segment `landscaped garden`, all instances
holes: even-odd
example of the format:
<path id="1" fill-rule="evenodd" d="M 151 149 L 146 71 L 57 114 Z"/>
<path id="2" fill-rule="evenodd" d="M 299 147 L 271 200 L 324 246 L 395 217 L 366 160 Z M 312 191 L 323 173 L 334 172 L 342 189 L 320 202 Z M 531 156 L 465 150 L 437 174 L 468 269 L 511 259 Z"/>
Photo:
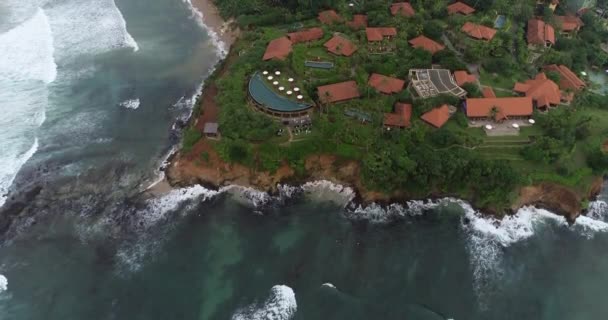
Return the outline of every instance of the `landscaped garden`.
<path id="1" fill-rule="evenodd" d="M 218 3 L 225 14 L 238 15 L 243 34 L 233 47 L 239 56 L 231 61 L 228 72 L 217 81 L 219 92 L 216 100 L 221 107 L 220 120 L 223 138 L 218 146 L 225 161 L 246 164 L 258 170 L 274 171 L 282 164 L 287 164 L 299 174 L 305 175 L 304 159 L 309 155 L 328 154 L 359 162 L 361 178 L 368 188 L 388 193 L 395 190 L 407 190 L 414 196 L 433 192 L 458 193 L 467 198 L 474 197 L 478 204 L 501 206 L 508 204 L 508 195 L 516 186 L 545 181 L 551 181 L 581 188 L 594 176 L 603 172 L 608 165 L 607 157 L 598 150 L 608 135 L 608 114 L 606 98 L 586 92 L 577 97 L 570 107 L 561 106 L 545 114 L 535 114 L 536 125 L 520 128 L 518 137 L 488 137 L 481 128 L 470 128 L 463 111 L 456 112 L 441 129 L 435 129 L 419 119 L 422 114 L 442 104 L 460 106 L 459 100 L 443 96 L 431 99 L 414 99 L 408 89 L 389 95 L 379 93 L 367 84 L 370 75 L 374 73 L 406 80 L 409 69 L 437 65 L 452 71 L 465 69 L 472 64 L 479 72 L 479 83 L 493 88 L 497 97 L 513 96 L 513 84 L 533 77 L 542 65 L 549 63 L 563 63 L 577 70 L 577 65 L 561 53 L 574 51 L 567 40 L 561 52 L 558 45 L 533 65 L 528 63 L 529 53 L 524 34 L 525 23 L 532 15 L 532 2 L 522 0 L 481 3 L 473 16 L 447 15 L 444 6 L 429 6 L 422 0 L 411 2 L 418 11 L 414 17 L 391 16 L 385 1 L 371 0 L 358 7 L 350 8 L 345 1 L 319 2 L 293 7 L 269 6 L 263 15 L 256 15 L 253 9 L 225 7 Z M 263 72 L 265 83 L 278 93 L 296 100 L 300 91 L 303 101 L 315 101 L 319 106 L 312 118 L 312 133 L 276 143 L 282 124 L 246 106 L 247 94 L 243 81 L 256 72 Z M 315 17 L 319 10 L 333 8 L 348 22 L 356 12 L 367 14 L 368 26 L 395 27 L 398 35 L 380 44 L 396 54 L 376 55 L 378 44 L 369 45 L 365 29 L 352 29 L 344 23 L 322 24 Z M 293 44 L 291 54 L 284 60 L 261 61 L 268 41 L 311 27 L 321 27 L 324 32 L 322 39 Z M 355 80 L 360 97 L 334 104 L 321 103 L 316 87 Z M 493 27 L 497 12 L 504 15 L 510 27 L 499 29 L 491 42 L 472 39 L 458 31 L 466 21 Z M 392 112 L 396 102 L 412 104 L 411 126 L 407 129 L 386 131 L 383 127 L 383 114 Z M 445 34 L 455 42 L 462 40 L 457 53 L 447 48 L 433 55 L 425 50 L 412 48 L 407 41 L 421 34 L 442 44 Z M 352 42 L 358 50 L 348 57 L 329 53 L 323 45 L 337 33 Z M 585 60 L 597 54 L 586 50 Z M 323 63 L 316 67 L 309 62 Z"/>

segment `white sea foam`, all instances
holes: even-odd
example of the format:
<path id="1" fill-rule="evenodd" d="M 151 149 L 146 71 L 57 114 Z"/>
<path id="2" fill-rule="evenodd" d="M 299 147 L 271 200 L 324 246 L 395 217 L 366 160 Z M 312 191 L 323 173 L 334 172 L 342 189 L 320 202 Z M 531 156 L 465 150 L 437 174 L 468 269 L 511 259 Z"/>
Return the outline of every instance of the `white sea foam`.
<path id="1" fill-rule="evenodd" d="M 132 99 L 126 100 L 120 103 L 119 106 L 127 109 L 131 109 L 134 110 L 139 108 L 140 104 L 140 99 L 138 98 L 134 99 Z"/>
<path id="2" fill-rule="evenodd" d="M 7 199 L 7 194 L 9 188 L 13 182 L 18 171 L 25 163 L 29 159 L 35 154 L 38 149 L 38 139 L 35 139 L 33 145 L 25 153 L 17 155 L 16 157 L 11 160 L 7 161 L 5 165 L 0 166 L 0 207 L 3 206 Z M 3 160 L 7 158 L 0 157 Z"/>
<path id="3" fill-rule="evenodd" d="M 56 54 L 58 61 L 70 60 L 83 55 L 93 55 L 121 48 L 130 48 L 137 52 L 139 47 L 127 30 L 125 19 L 113 0 L 91 0 L 87 1 L 69 0 L 51 4 L 46 10 L 48 15 L 55 40 Z"/>
<path id="4" fill-rule="evenodd" d="M 8 190 L 13 182 L 18 172 L 28 159 L 37 151 L 38 143 L 36 136 L 37 128 L 45 121 L 45 111 L 48 104 L 48 94 L 47 85 L 55 80 L 57 75 L 57 68 L 53 57 L 54 51 L 52 34 L 47 16 L 43 10 L 38 7 L 33 15 L 19 25 L 0 35 L 0 110 L 4 113 L 0 120 L 0 145 L 2 149 L 0 156 L 0 207 L 5 203 Z"/>
<path id="5" fill-rule="evenodd" d="M 607 221 L 608 219 L 608 203 L 602 200 L 598 200 L 590 202 L 587 211 L 587 215 L 588 217 L 596 220 Z"/>
<path id="6" fill-rule="evenodd" d="M 398 203 L 394 203 L 387 205 L 382 205 L 375 203 L 364 205 L 359 204 L 359 205 L 350 206 L 345 214 L 350 219 L 359 220 L 363 220 L 374 223 L 386 223 L 409 216 L 418 216 L 429 210 L 435 209 L 439 206 L 446 205 L 450 203 L 456 203 L 460 204 L 458 199 L 445 198 L 443 199 L 431 201 L 413 200 L 407 202 L 403 205 Z"/>
<path id="7" fill-rule="evenodd" d="M 187 201 L 199 200 L 197 202 L 203 202 L 214 197 L 220 193 L 219 191 L 210 190 L 199 185 L 195 185 L 195 186 L 173 190 L 166 194 L 158 198 L 154 198 L 148 201 L 146 208 L 140 211 L 138 215 L 139 225 L 146 229 L 150 228 L 166 217 L 167 214 L 176 209 L 182 204 Z"/>
<path id="8" fill-rule="evenodd" d="M 183 215 L 191 212 L 196 205 L 212 198 L 223 192 L 210 190 L 196 184 L 195 186 L 173 190 L 161 197 L 149 199 L 144 207 L 133 214 L 131 226 L 137 233 L 137 239 L 130 241 L 119 248 L 116 255 L 118 264 L 117 267 L 120 274 L 128 274 L 138 271 L 145 263 L 146 258 L 154 255 L 154 252 L 160 248 L 166 233 L 174 224 L 177 219 L 172 219 L 177 209 L 184 208 L 178 212 Z M 161 222 L 168 222 L 162 225 Z"/>
<path id="9" fill-rule="evenodd" d="M 0 274 L 0 293 L 7 290 L 8 288 L 8 281 L 6 277 L 4 275 Z"/>
<path id="10" fill-rule="evenodd" d="M 327 287 L 334 289 L 336 289 L 336 288 L 332 283 L 325 283 L 321 285 Z"/>
<path id="11" fill-rule="evenodd" d="M 350 187 L 324 180 L 320 180 L 316 181 L 308 182 L 301 186 L 302 190 L 306 193 L 309 198 L 319 201 L 330 201 L 345 206 L 353 200 L 355 196 L 354 190 Z"/>
<path id="12" fill-rule="evenodd" d="M 53 38 L 48 18 L 44 11 L 39 8 L 33 17 L 8 32 L 0 35 L 0 77 L 15 81 L 32 80 L 39 80 L 45 83 L 50 83 L 54 81 L 57 75 L 57 67 L 53 57 L 54 51 L 53 42 Z"/>
<path id="13" fill-rule="evenodd" d="M 261 304 L 255 303 L 249 306 L 239 310 L 232 316 L 232 320 L 285 320 L 292 319 L 297 311 L 297 304 L 295 294 L 290 287 L 283 285 L 276 285 L 271 288 L 270 296 Z"/>
<path id="14" fill-rule="evenodd" d="M 195 19 L 201 28 L 206 31 L 215 47 L 217 51 L 217 53 L 220 58 L 224 58 L 227 54 L 229 49 L 226 43 L 221 40 L 217 32 L 208 26 L 204 22 L 204 14 L 197 8 L 192 4 L 191 0 L 181 0 L 186 4 L 187 4 L 192 13 L 192 18 Z"/>
<path id="15" fill-rule="evenodd" d="M 232 185 L 221 189 L 222 192 L 227 192 L 233 196 L 233 199 L 243 204 L 253 206 L 254 208 L 258 208 L 266 205 L 274 199 L 267 193 L 253 188 L 234 185 Z"/>

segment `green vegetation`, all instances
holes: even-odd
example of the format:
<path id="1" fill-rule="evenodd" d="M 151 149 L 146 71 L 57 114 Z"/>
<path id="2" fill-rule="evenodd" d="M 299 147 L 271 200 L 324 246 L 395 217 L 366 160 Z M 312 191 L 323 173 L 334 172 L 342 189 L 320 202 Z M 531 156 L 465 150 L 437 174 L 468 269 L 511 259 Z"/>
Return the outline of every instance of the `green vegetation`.
<path id="1" fill-rule="evenodd" d="M 538 125 L 521 128 L 519 136 L 487 137 L 481 128 L 469 128 L 467 118 L 460 109 L 460 100 L 451 96 L 440 96 L 429 99 L 413 99 L 408 89 L 394 95 L 379 94 L 366 83 L 371 73 L 377 73 L 405 79 L 410 68 L 428 68 L 435 63 L 453 71 L 464 69 L 471 63 L 480 68 L 480 83 L 493 87 L 497 96 L 511 96 L 514 82 L 530 79 L 545 63 L 561 63 L 580 71 L 590 63 L 603 66 L 607 59 L 597 46 L 608 39 L 608 33 L 590 16 L 585 16 L 585 29 L 578 36 L 568 39 L 559 36 L 558 44 L 532 63 L 524 32 L 525 23 L 534 15 L 534 1 L 522 0 L 464 1 L 478 10 L 472 16 L 446 15 L 447 1 L 410 0 L 417 13 L 414 18 L 392 17 L 388 9 L 389 2 L 384 0 L 355 1 L 355 7 L 351 10 L 345 0 L 264 0 L 252 1 L 216 0 L 223 16 L 235 16 L 244 31 L 232 50 L 239 55 L 232 59 L 224 76 L 215 80 L 219 90 L 216 100 L 220 108 L 220 125 L 223 138 L 214 147 L 225 161 L 242 164 L 258 170 L 273 172 L 286 163 L 300 176 L 306 176 L 305 159 L 311 155 L 332 154 L 341 159 L 357 161 L 361 166 L 361 180 L 371 189 L 388 193 L 403 189 L 413 196 L 423 196 L 431 193 L 454 194 L 474 200 L 477 205 L 501 208 L 509 205 L 517 186 L 545 181 L 555 182 L 585 191 L 592 176 L 605 173 L 608 167 L 608 156 L 601 148 L 608 135 L 608 98 L 586 92 L 579 94 L 571 106 L 558 108 L 547 113 L 534 115 Z M 318 101 L 317 86 L 349 80 L 357 81 L 361 98 L 334 105 L 320 105 L 313 118 L 313 133 L 293 136 L 277 121 L 257 111 L 248 103 L 246 83 L 249 76 L 259 70 L 279 70 L 295 77 L 306 95 Z M 356 13 L 366 13 L 370 26 L 395 26 L 399 31 L 395 40 L 381 45 L 392 49 L 380 55 L 376 47 L 368 46 L 364 30 L 352 30 L 343 23 L 328 26 L 319 24 L 316 18 L 318 11 L 333 8 L 347 21 Z M 325 32 L 323 39 L 309 43 L 295 44 L 291 55 L 284 61 L 263 62 L 261 58 L 269 41 L 301 28 L 321 25 Z M 501 29 L 491 41 L 477 41 L 458 31 L 466 21 L 492 26 L 497 14 L 506 15 L 509 27 Z M 392 112 L 397 101 L 413 104 L 412 126 L 404 130 L 387 130 L 382 127 L 383 113 Z M 418 119 L 422 114 L 444 103 L 455 106 L 459 109 L 441 129 L 435 129 Z M 359 50 L 351 57 L 338 57 L 328 53 L 322 46 L 337 31 L 355 43 Z M 446 37 L 455 45 L 455 51 L 446 49 L 434 55 L 409 45 L 407 40 L 422 34 L 441 42 Z M 319 60 L 333 62 L 336 66 L 329 71 L 304 67 L 305 60 Z M 184 135 L 183 151 L 189 152 L 201 134 L 190 128 Z M 365 124 L 344 114 L 346 110 L 369 114 L 372 121 Z M 464 85 L 472 98 L 482 94 L 477 85 Z M 548 73 L 549 78 L 559 81 L 559 74 Z M 282 136 L 276 136 L 280 127 L 285 129 Z M 210 155 L 201 154 L 200 158 L 206 162 Z"/>

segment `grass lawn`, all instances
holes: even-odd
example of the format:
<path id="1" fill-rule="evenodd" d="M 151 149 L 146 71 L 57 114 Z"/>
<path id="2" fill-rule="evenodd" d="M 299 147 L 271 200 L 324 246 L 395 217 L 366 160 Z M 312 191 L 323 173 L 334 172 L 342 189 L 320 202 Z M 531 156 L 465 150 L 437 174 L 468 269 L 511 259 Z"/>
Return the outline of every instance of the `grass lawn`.
<path id="1" fill-rule="evenodd" d="M 518 73 L 512 76 L 507 77 L 503 75 L 498 74 L 494 74 L 481 70 L 480 73 L 480 81 L 482 85 L 489 86 L 496 88 L 500 88 L 508 90 L 512 90 L 514 86 L 517 81 L 523 81 L 527 79 L 527 76 L 523 73 Z M 500 91 L 495 89 L 495 92 L 498 96 Z M 504 92 L 500 93 L 504 95 Z"/>

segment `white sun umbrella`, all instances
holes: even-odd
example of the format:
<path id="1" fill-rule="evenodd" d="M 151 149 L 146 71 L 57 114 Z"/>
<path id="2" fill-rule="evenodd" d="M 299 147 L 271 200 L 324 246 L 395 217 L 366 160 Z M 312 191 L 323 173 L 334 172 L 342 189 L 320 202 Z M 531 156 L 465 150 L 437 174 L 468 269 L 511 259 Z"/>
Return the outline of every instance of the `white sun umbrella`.
<path id="1" fill-rule="evenodd" d="M 534 119 L 530 119 L 527 121 L 531 124 L 535 124 L 535 120 Z"/>
<path id="2" fill-rule="evenodd" d="M 295 80 L 293 78 L 289 78 L 288 80 L 289 82 L 293 82 Z"/>
<path id="3" fill-rule="evenodd" d="M 280 90 L 278 91 L 283 91 L 285 88 L 282 86 L 278 88 Z"/>
<path id="4" fill-rule="evenodd" d="M 519 127 L 520 126 L 516 123 L 513 123 L 512 126 L 513 128 L 518 129 Z"/>
<path id="5" fill-rule="evenodd" d="M 287 95 L 291 95 L 292 93 L 292 91 L 287 91 L 286 93 Z"/>
<path id="6" fill-rule="evenodd" d="M 269 72 L 267 71 L 263 71 L 263 75 L 268 75 Z"/>
<path id="7" fill-rule="evenodd" d="M 485 128 L 488 130 L 492 130 L 494 128 L 492 126 L 488 124 L 487 126 L 486 124 Z"/>
<path id="8" fill-rule="evenodd" d="M 279 84 L 279 82 L 278 81 L 274 81 L 273 84 L 274 86 L 275 84 L 275 86 Z"/>
<path id="9" fill-rule="evenodd" d="M 302 95 L 298 95 L 297 98 L 297 99 L 302 100 L 303 98 L 303 96 Z"/>
<path id="10" fill-rule="evenodd" d="M 279 71 L 275 71 L 275 75 L 277 75 L 277 76 L 281 74 L 281 72 Z"/>
<path id="11" fill-rule="evenodd" d="M 301 90 L 297 87 L 296 86 L 293 90 L 296 92 L 299 92 Z"/>
<path id="12" fill-rule="evenodd" d="M 272 80 L 273 78 L 273 76 L 268 76 L 267 78 L 268 80 Z"/>

